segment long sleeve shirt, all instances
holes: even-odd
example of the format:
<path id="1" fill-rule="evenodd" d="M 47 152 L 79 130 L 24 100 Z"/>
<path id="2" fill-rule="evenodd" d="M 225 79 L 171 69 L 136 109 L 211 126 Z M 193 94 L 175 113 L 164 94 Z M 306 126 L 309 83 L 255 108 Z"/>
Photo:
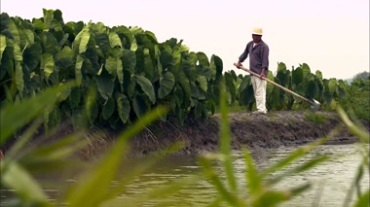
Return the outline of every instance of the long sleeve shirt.
<path id="1" fill-rule="evenodd" d="M 267 44 L 261 40 L 260 42 L 254 45 L 253 41 L 249 42 L 246 46 L 245 50 L 244 51 L 239 58 L 239 62 L 241 63 L 242 62 L 249 56 L 250 63 L 249 68 L 252 71 L 258 74 L 261 74 L 263 67 L 267 72 L 269 65 L 269 48 Z"/>

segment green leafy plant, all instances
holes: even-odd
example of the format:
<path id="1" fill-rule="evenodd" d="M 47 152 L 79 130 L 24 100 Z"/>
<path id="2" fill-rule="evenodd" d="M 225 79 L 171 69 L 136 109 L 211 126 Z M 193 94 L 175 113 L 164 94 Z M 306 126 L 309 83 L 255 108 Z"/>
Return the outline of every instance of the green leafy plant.
<path id="1" fill-rule="evenodd" d="M 237 184 L 235 174 L 233 167 L 233 161 L 231 147 L 231 135 L 227 116 L 226 97 L 226 93 L 224 88 L 222 88 L 220 102 L 222 122 L 221 121 L 220 142 L 220 154 L 207 154 L 200 157 L 199 162 L 203 169 L 204 175 L 219 193 L 212 203 L 212 206 L 221 206 L 225 203 L 231 206 L 275 206 L 288 200 L 308 189 L 311 185 L 308 183 L 289 189 L 277 190 L 273 187 L 285 178 L 292 174 L 300 173 L 310 169 L 329 159 L 328 155 L 318 155 L 300 165 L 293 167 L 290 166 L 295 161 L 304 156 L 326 141 L 329 137 L 323 138 L 309 145 L 299 148 L 275 164 L 261 171 L 258 170 L 248 150 L 244 148 L 243 152 L 246 169 L 245 174 L 246 186 L 241 186 Z M 225 183 L 222 178 L 217 172 L 213 165 L 213 161 L 219 161 L 225 174 Z M 287 167 L 292 167 L 283 174 L 271 174 L 278 172 Z"/>
<path id="2" fill-rule="evenodd" d="M 1 161 L 0 169 L 1 173 L 1 187 L 13 191 L 14 195 L 2 201 L 10 205 L 21 206 L 55 206 L 68 204 L 68 206 L 100 206 L 107 202 L 111 202 L 126 189 L 124 187 L 160 159 L 171 152 L 179 148 L 179 143 L 176 143 L 164 152 L 160 152 L 156 155 L 142 163 L 137 167 L 130 168 L 130 172 L 126 172 L 124 178 L 117 175 L 118 169 L 124 161 L 123 159 L 128 151 L 128 141 L 152 122 L 163 116 L 167 113 L 168 109 L 162 106 L 155 108 L 148 113 L 142 116 L 140 120 L 118 136 L 115 143 L 108 152 L 89 169 L 79 175 L 80 179 L 63 193 L 62 197 L 51 200 L 44 190 L 41 185 L 34 176 L 41 172 L 46 173 L 61 172 L 73 166 L 76 153 L 87 145 L 89 140 L 81 138 L 81 134 L 77 133 L 71 136 L 59 139 L 51 143 L 47 142 L 43 144 L 36 145 L 28 144 L 34 133 L 40 126 L 42 122 L 43 110 L 47 109 L 52 110 L 56 105 L 61 95 L 72 88 L 73 84 L 67 84 L 50 88 L 31 98 L 27 98 L 16 104 L 8 105 L 1 107 L 1 120 L 10 120 L 13 122 L 1 122 L 1 147 L 15 133 L 29 124 L 32 123 L 21 135 L 15 144 L 7 151 L 6 155 Z M 192 183 L 197 180 L 194 176 L 194 179 L 188 179 L 180 180 L 172 185 L 163 187 L 141 195 L 137 198 L 133 197 L 127 200 L 128 202 L 139 203 L 140 199 L 148 197 L 153 198 L 159 198 L 175 192 L 183 187 Z M 115 187 L 111 186 L 111 182 L 118 179 L 119 184 Z M 158 193 L 160 192 L 167 192 L 166 194 Z M 22 116 L 18 115 L 22 112 Z M 28 110 L 32 108 L 35 110 Z"/>
<path id="3" fill-rule="evenodd" d="M 353 195 L 356 191 L 356 201 L 354 205 L 356 207 L 369 206 L 370 194 L 370 188 L 366 189 L 363 191 L 360 184 L 363 179 L 365 175 L 370 173 L 370 160 L 368 156 L 370 152 L 369 147 L 370 139 L 370 135 L 368 130 L 366 130 L 358 119 L 354 117 L 350 118 L 345 112 L 342 107 L 338 107 L 337 110 L 342 120 L 350 131 L 357 137 L 359 138 L 361 145 L 360 152 L 362 156 L 362 161 L 358 167 L 358 169 L 354 178 L 350 189 L 347 194 L 345 202 L 342 206 L 349 206 L 350 201 L 355 196 Z"/>
<path id="4" fill-rule="evenodd" d="M 170 105 L 168 116 L 176 116 L 178 121 L 182 124 L 187 118 L 200 119 L 206 118 L 209 113 L 214 113 L 217 102 L 218 92 L 216 86 L 222 74 L 222 59 L 213 54 L 210 59 L 202 52 L 192 52 L 175 38 L 159 43 L 153 33 L 138 27 L 127 27 L 123 26 L 107 27 L 102 23 L 64 22 L 61 10 L 43 10 L 44 16 L 40 18 L 35 18 L 31 21 L 1 13 L 1 19 L 2 25 L 0 33 L 1 46 L 0 53 L 1 68 L 0 75 L 0 103 L 10 102 L 30 96 L 48 87 L 71 80 L 75 80 L 78 87 L 67 93 L 64 101 L 60 102 L 53 112 L 47 113 L 46 125 L 54 125 L 65 118 L 70 118 L 82 108 L 84 95 L 92 87 L 97 87 L 96 104 L 92 105 L 92 113 L 89 118 L 91 125 L 102 125 L 115 129 L 131 123 L 153 108 L 159 105 Z M 162 119 L 168 118 L 166 114 Z"/>

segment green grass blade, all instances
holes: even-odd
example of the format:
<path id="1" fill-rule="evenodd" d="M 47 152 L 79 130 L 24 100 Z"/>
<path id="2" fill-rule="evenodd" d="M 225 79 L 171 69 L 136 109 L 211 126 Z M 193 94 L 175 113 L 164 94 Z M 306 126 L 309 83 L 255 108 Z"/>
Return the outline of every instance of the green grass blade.
<path id="1" fill-rule="evenodd" d="M 213 168 L 211 162 L 205 157 L 200 157 L 199 159 L 199 163 L 202 167 L 203 173 L 204 171 L 204 176 L 209 179 L 212 184 L 213 184 L 215 188 L 223 198 L 223 199 L 231 205 L 233 206 L 237 206 L 238 200 L 237 202 L 237 198 L 234 193 L 229 192 L 222 182 L 221 179 Z"/>
<path id="2" fill-rule="evenodd" d="M 226 95 L 227 95 L 224 84 L 220 84 L 221 89 L 220 100 L 221 124 L 220 129 L 220 148 L 221 152 L 225 157 L 226 158 L 222 161 L 228 183 L 232 191 L 236 192 L 237 190 L 236 180 L 235 178 L 232 160 L 231 149 L 231 137 L 230 126 L 228 118 L 228 111 L 227 104 L 226 99 L 227 101 Z"/>
<path id="3" fill-rule="evenodd" d="M 355 177 L 352 183 L 350 188 L 347 193 L 343 206 L 348 206 L 353 195 L 355 190 L 357 189 L 357 192 L 359 199 L 355 206 L 360 206 L 364 205 L 365 206 L 369 206 L 369 202 L 365 205 L 362 199 L 366 199 L 366 195 L 367 197 L 367 203 L 369 200 L 369 192 L 368 190 L 365 194 L 361 194 L 360 183 L 363 177 L 365 169 L 369 169 L 369 149 L 367 145 L 365 144 L 368 144 L 370 140 L 370 135 L 368 131 L 359 123 L 356 123 L 356 124 L 352 121 L 341 107 L 337 107 L 337 111 L 338 111 L 340 117 L 350 131 L 352 133 L 361 141 L 362 145 L 362 157 L 363 161 L 361 165 L 360 165 L 358 169 Z"/>
<path id="4" fill-rule="evenodd" d="M 370 205 L 369 200 L 370 202 L 370 192 L 368 189 L 367 192 L 364 193 L 357 201 L 354 206 L 355 207 L 369 207 Z"/>
<path id="5" fill-rule="evenodd" d="M 17 154 L 18 158 L 21 151 L 21 150 L 24 146 L 31 138 L 34 133 L 41 124 L 42 122 L 40 118 L 33 123 L 32 124 L 22 135 L 9 150 L 7 153 L 7 157 L 15 157 Z"/>
<path id="6" fill-rule="evenodd" d="M 181 179 L 173 183 L 151 189 L 147 192 L 145 192 L 141 195 L 132 200 L 132 203 L 135 203 L 136 206 L 143 206 L 144 203 L 150 200 L 163 199 L 166 201 L 157 200 L 158 202 L 157 206 L 173 206 L 179 201 L 169 201 L 163 198 L 167 198 L 172 195 L 179 192 L 180 190 L 193 185 L 197 183 L 196 182 L 200 180 L 200 176 L 198 175 L 193 175 Z"/>
<path id="7" fill-rule="evenodd" d="M 1 167 L 1 181 L 2 185 L 8 186 L 9 188 L 13 190 L 26 202 L 36 202 L 42 206 L 51 206 L 48 201 L 48 199 L 41 187 L 31 176 L 28 172 L 15 162 L 3 162 L 2 160 Z"/>
<path id="8" fill-rule="evenodd" d="M 77 136 L 70 136 L 51 144 L 44 146 L 37 147 L 36 149 L 29 151 L 25 149 L 26 153 L 22 155 L 19 159 L 19 163 L 30 172 L 42 172 L 44 173 L 50 171 L 54 171 L 60 169 L 69 165 L 75 161 L 71 157 L 74 153 L 86 146 L 88 140 L 82 140 Z"/>
<path id="9" fill-rule="evenodd" d="M 114 178 L 123 158 L 123 154 L 125 153 L 128 146 L 127 141 L 145 128 L 144 127 L 165 114 L 167 111 L 167 109 L 163 107 L 157 107 L 144 116 L 129 129 L 125 131 L 118 137 L 117 141 L 112 148 L 103 158 L 92 170 L 88 172 L 74 185 L 72 189 L 67 196 L 67 200 L 70 205 L 68 206 L 90 206 L 88 207 L 98 206 L 104 201 L 106 197 L 110 187 L 110 183 Z"/>
<path id="10" fill-rule="evenodd" d="M 44 111 L 50 111 L 55 105 L 59 97 L 64 91 L 68 90 L 73 86 L 72 83 L 61 85 L 54 87 L 48 89 L 42 92 L 37 96 L 14 103 L 6 105 L 0 109 L 0 127 L 1 131 L 0 136 L 0 146 L 2 146 L 15 132 L 23 127 L 30 122 Z"/>
<path id="11" fill-rule="evenodd" d="M 330 158 L 330 157 L 326 155 L 321 155 L 323 156 L 320 156 L 313 158 L 302 164 L 297 167 L 295 167 L 292 171 L 293 174 L 301 173 L 305 171 L 309 170 L 322 163 L 329 160 Z"/>
<path id="12" fill-rule="evenodd" d="M 262 179 L 259 174 L 258 170 L 257 170 L 251 155 L 249 151 L 245 149 L 243 149 L 244 158 L 247 168 L 245 171 L 245 173 L 247 188 L 248 189 L 250 194 L 253 194 L 261 190 Z"/>
<path id="13" fill-rule="evenodd" d="M 360 165 L 356 173 L 355 179 L 353 180 L 349 190 L 347 192 L 343 206 L 348 206 L 354 193 L 356 188 L 359 192 L 359 187 L 358 187 L 361 180 L 364 174 L 364 166 L 362 165 Z M 361 195 L 357 196 L 360 197 Z"/>
<path id="14" fill-rule="evenodd" d="M 282 202 L 288 199 L 288 195 L 284 192 L 278 191 L 267 191 L 269 192 L 265 192 L 260 196 L 262 197 L 256 197 L 258 198 L 253 201 L 255 202 L 252 202 L 251 206 L 256 207 L 264 207 L 277 206 L 277 204 Z"/>
<path id="15" fill-rule="evenodd" d="M 157 163 L 166 156 L 171 153 L 178 150 L 182 144 L 176 143 L 166 149 L 162 151 L 157 152 L 155 155 L 152 155 L 148 158 L 142 161 L 136 166 L 131 169 L 131 165 L 129 171 L 124 173 L 122 176 L 121 180 L 119 180 L 117 185 L 110 190 L 107 197 L 112 199 L 118 196 L 122 193 L 124 192 L 125 188 L 129 183 L 133 182 L 136 178 L 144 173 L 144 172 Z"/>
<path id="16" fill-rule="evenodd" d="M 362 195 L 361 194 L 361 186 L 360 188 L 361 181 L 364 175 L 364 166 L 362 165 L 360 165 L 359 170 L 358 168 L 357 174 L 355 178 L 355 184 L 357 191 L 358 196 Z"/>
<path id="17" fill-rule="evenodd" d="M 303 157 L 307 154 L 309 153 L 325 142 L 337 132 L 337 128 L 336 130 L 334 130 L 326 137 L 321 138 L 305 146 L 300 147 L 281 160 L 267 169 L 263 170 L 262 175 L 265 176 L 280 170 L 288 166 L 297 160 Z"/>
<path id="18" fill-rule="evenodd" d="M 329 160 L 330 158 L 330 157 L 326 155 L 322 155 L 311 159 L 298 166 L 293 168 L 293 169 L 287 171 L 282 174 L 277 175 L 272 178 L 268 180 L 267 185 L 273 185 L 277 183 L 290 175 L 298 174 L 304 172 L 313 168 L 324 162 Z"/>
<path id="19" fill-rule="evenodd" d="M 222 201 L 224 201 L 221 199 L 223 198 L 218 195 L 216 195 L 216 198 L 208 205 L 206 206 L 211 207 L 216 207 L 221 206 Z"/>
<path id="20" fill-rule="evenodd" d="M 370 141 L 370 134 L 368 130 L 367 130 L 359 124 L 354 124 L 350 119 L 348 116 L 341 107 L 338 107 L 337 110 L 342 120 L 350 131 L 358 138 L 359 138 L 362 143 L 367 143 L 367 145 Z"/>
<path id="21" fill-rule="evenodd" d="M 268 191 L 264 192 L 257 197 L 253 198 L 252 205 L 250 206 L 259 207 L 268 207 L 277 206 L 281 203 L 287 201 L 293 197 L 297 195 L 298 195 L 306 190 L 310 187 L 310 184 L 304 184 L 286 191 Z"/>

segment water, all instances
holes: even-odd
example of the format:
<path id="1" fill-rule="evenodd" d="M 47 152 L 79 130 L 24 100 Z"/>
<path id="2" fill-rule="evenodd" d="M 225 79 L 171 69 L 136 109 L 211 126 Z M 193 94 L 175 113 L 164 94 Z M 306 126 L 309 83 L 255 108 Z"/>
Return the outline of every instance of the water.
<path id="1" fill-rule="evenodd" d="M 162 192 L 160 189 L 171 184 L 175 183 L 195 175 L 199 175 L 202 171 L 197 162 L 197 158 L 192 156 L 177 156 L 170 157 L 157 163 L 144 174 L 134 179 L 124 190 L 124 192 L 113 201 L 106 204 L 106 206 L 164 206 L 163 201 L 170 203 L 168 206 L 208 206 L 216 197 L 217 193 L 214 187 L 210 183 L 203 179 L 194 181 L 176 193 L 170 194 L 174 189 Z M 308 159 L 315 154 L 321 154 L 332 155 L 337 158 L 322 164 L 306 172 L 287 177 L 274 188 L 279 189 L 287 189 L 308 182 L 312 182 L 313 186 L 311 189 L 285 203 L 279 206 L 294 206 L 311 207 L 315 206 L 330 207 L 342 206 L 351 183 L 354 179 L 357 169 L 361 161 L 361 156 L 357 150 L 360 145 L 354 144 L 348 145 L 329 145 L 319 146 L 317 150 L 294 164 L 298 165 Z M 276 162 L 286 156 L 296 148 L 290 147 L 285 147 L 276 149 L 262 149 L 264 153 L 259 153 L 255 155 L 256 161 L 258 168 L 262 169 Z M 241 194 L 246 190 L 244 177 L 245 169 L 244 163 L 240 152 L 235 152 L 236 159 L 234 163 L 235 173 Z M 59 194 L 58 191 L 62 185 L 49 184 L 50 178 L 48 182 L 41 180 L 51 196 Z M 369 189 L 369 174 L 366 174 L 361 186 L 365 189 Z M 148 192 L 157 195 L 162 195 L 163 198 L 158 200 L 145 198 Z M 60 181 L 69 184 L 75 183 L 75 179 L 68 178 Z M 224 177 L 221 167 L 216 165 L 220 176 Z M 130 171 L 130 168 L 121 170 L 123 174 L 126 171 Z M 3 201 L 0 206 L 8 206 Z M 132 162 L 140 164 L 140 160 Z M 113 182 L 112 186 L 117 185 L 117 182 Z M 132 163 L 128 166 L 133 167 Z"/>
<path id="2" fill-rule="evenodd" d="M 306 172 L 290 176 L 280 182 L 275 188 L 278 189 L 285 189 L 294 187 L 308 182 L 312 182 L 312 188 L 280 206 L 297 206 L 306 207 L 321 206 L 326 207 L 335 206 L 335 207 L 343 205 L 352 181 L 353 181 L 358 167 L 361 162 L 361 156 L 356 149 L 360 146 L 354 143 L 350 145 L 326 145 L 318 147 L 314 152 L 297 162 L 293 166 L 298 165 L 316 154 L 320 154 L 331 155 L 336 158 L 320 165 Z M 150 172 L 146 173 L 129 186 L 127 193 L 134 196 L 139 195 L 148 189 L 152 189 L 164 184 L 172 183 L 186 177 L 200 172 L 201 170 L 197 163 L 196 158 L 187 156 L 188 157 L 176 157 L 168 159 L 151 169 Z M 217 194 L 211 184 L 205 181 L 200 181 L 184 189 L 177 194 L 169 196 L 168 200 L 175 200 L 176 206 L 207 206 L 212 202 Z M 296 148 L 290 147 L 277 148 L 279 149 L 268 150 L 260 155 L 256 161 L 259 168 L 261 169 L 274 163 L 286 156 Z M 236 159 L 234 163 L 235 172 L 240 189 L 246 189 L 244 176 L 245 168 L 241 153 L 235 152 Z M 361 184 L 364 190 L 369 188 L 369 174 L 366 174 Z M 140 206 L 153 206 L 158 202 L 152 200 L 144 203 Z M 122 196 L 120 201 L 127 200 L 128 196 Z M 223 176 L 221 170 L 219 176 Z"/>
<path id="3" fill-rule="evenodd" d="M 321 146 L 313 153 L 331 155 L 337 158 L 328 162 L 323 163 L 311 170 L 290 177 L 279 184 L 278 187 L 282 188 L 295 186 L 299 183 L 312 182 L 313 188 L 281 206 L 325 206 L 342 206 L 344 203 L 349 189 L 356 175 L 357 170 L 362 160 L 361 156 L 357 150 L 359 146 L 356 143 L 351 145 L 327 145 Z M 273 153 L 274 156 L 269 159 L 268 162 L 272 162 L 286 155 L 291 149 L 287 150 L 279 149 Z M 361 183 L 362 189 L 369 189 L 369 174 L 367 173 Z"/>

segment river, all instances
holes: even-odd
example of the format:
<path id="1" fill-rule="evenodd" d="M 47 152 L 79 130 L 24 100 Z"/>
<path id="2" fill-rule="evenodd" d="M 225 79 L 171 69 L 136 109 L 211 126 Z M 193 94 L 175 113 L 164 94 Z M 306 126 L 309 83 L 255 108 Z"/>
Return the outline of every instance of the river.
<path id="1" fill-rule="evenodd" d="M 348 190 L 355 176 L 358 167 L 362 159 L 357 150 L 359 146 L 358 144 L 350 144 L 346 145 L 326 145 L 320 146 L 312 153 L 305 158 L 298 160 L 295 166 L 303 162 L 312 155 L 319 153 L 333 156 L 335 159 L 325 162 L 306 172 L 287 177 L 274 188 L 279 189 L 285 189 L 299 185 L 308 182 L 312 182 L 313 186 L 307 191 L 289 201 L 282 204 L 279 206 L 324 207 L 331 207 L 343 206 Z M 134 198 L 144 194 L 148 191 L 159 188 L 201 172 L 201 169 L 197 163 L 197 158 L 193 156 L 173 156 L 160 161 L 126 187 L 125 193 L 120 195 L 114 202 L 110 202 L 105 206 L 130 206 L 128 202 Z M 138 206 L 164 206 L 164 204 L 157 205 L 162 201 L 165 200 L 171 203 L 167 206 L 198 206 L 196 207 L 208 206 L 214 199 L 216 194 L 215 189 L 211 184 L 204 180 L 200 180 L 174 194 L 166 197 L 162 200 L 146 199 Z M 274 163 L 289 154 L 296 147 L 283 147 L 275 149 L 264 149 L 255 156 L 257 165 L 261 169 Z M 240 152 L 234 152 L 235 158 L 234 165 L 235 173 L 240 189 L 245 190 L 245 185 L 244 174 L 245 170 L 244 163 Z M 57 195 L 59 188 L 54 186 L 60 186 L 55 184 L 51 185 L 46 185 L 47 191 L 51 195 Z M 369 175 L 367 172 L 362 181 L 361 186 L 365 189 L 369 189 Z M 74 183 L 75 179 L 68 178 L 66 182 L 70 184 Z M 1 206 L 8 206 L 3 201 Z"/>
<path id="2" fill-rule="evenodd" d="M 309 155 L 297 161 L 294 165 L 298 165 L 308 159 L 313 155 L 318 153 L 332 156 L 336 158 L 323 163 L 308 171 L 288 177 L 277 184 L 276 189 L 284 189 L 292 187 L 308 182 L 312 182 L 312 188 L 280 206 L 288 206 L 315 207 L 319 206 L 326 207 L 331 207 L 343 206 L 349 188 L 356 174 L 357 170 L 362 158 L 358 151 L 359 144 L 350 144 L 348 145 L 326 145 L 320 146 L 313 152 Z M 127 192 L 131 195 L 137 195 L 149 189 L 175 182 L 190 175 L 200 172 L 201 168 L 197 164 L 197 159 L 194 157 L 185 156 L 183 157 L 172 157 L 165 160 L 154 167 L 148 172 L 143 175 L 130 185 Z M 168 200 L 175 200 L 176 206 L 208 206 L 213 200 L 216 194 L 215 190 L 207 181 L 200 181 L 190 187 L 181 190 L 179 194 L 169 197 Z M 289 154 L 295 147 L 281 147 L 283 148 L 265 150 L 265 152 L 257 154 L 256 162 L 259 168 L 263 168 L 276 162 Z M 236 159 L 234 163 L 235 172 L 240 188 L 245 189 L 244 173 L 245 169 L 241 153 L 235 152 Z M 363 189 L 369 189 L 369 174 L 365 174 L 361 184 Z M 140 206 L 154 206 L 155 201 L 147 201 Z M 124 200 L 128 196 L 122 195 L 121 199 Z"/>

